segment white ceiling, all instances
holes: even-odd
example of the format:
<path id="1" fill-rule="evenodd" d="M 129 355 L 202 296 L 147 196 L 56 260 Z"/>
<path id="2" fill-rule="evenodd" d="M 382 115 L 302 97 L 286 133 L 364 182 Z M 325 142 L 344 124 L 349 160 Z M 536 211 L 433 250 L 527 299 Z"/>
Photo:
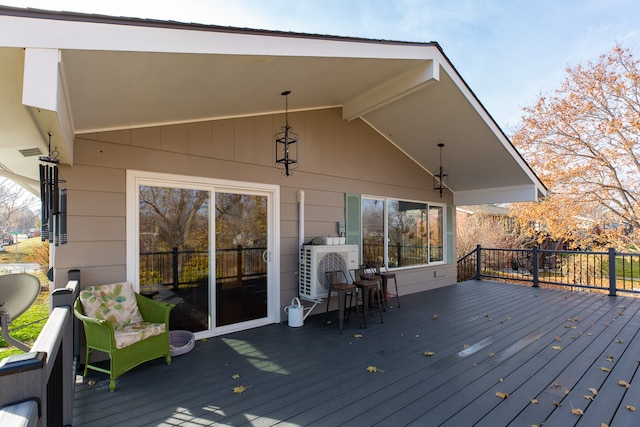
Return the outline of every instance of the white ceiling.
<path id="1" fill-rule="evenodd" d="M 532 199 L 544 193 L 544 188 L 435 44 L 398 43 L 199 26 L 72 14 L 47 13 L 0 7 L 0 136 L 0 168 L 5 170 L 4 175 L 37 179 L 37 157 L 25 158 L 17 150 L 38 147 L 47 152 L 47 129 L 54 129 L 53 145 L 59 148 L 63 162 L 72 163 L 72 134 L 282 112 L 284 105 L 281 91 L 290 90 L 289 111 L 341 107 L 346 119 L 362 118 L 426 170 L 435 173 L 439 164 L 438 143 L 444 143 L 443 162 L 449 174 L 449 184 L 457 204 L 471 204 Z M 39 108 L 38 92 L 48 92 L 40 86 L 57 72 L 56 111 Z M 58 51 L 59 70 L 31 65 L 27 55 Z M 35 99 L 28 108 L 23 105 L 23 93 L 35 93 Z M 27 69 L 36 71 L 24 77 L 25 60 Z"/>

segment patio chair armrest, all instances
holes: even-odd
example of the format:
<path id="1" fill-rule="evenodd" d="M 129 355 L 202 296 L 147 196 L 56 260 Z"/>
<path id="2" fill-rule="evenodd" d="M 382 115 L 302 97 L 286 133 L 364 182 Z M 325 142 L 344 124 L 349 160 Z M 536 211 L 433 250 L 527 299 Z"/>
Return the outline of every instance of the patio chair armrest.
<path id="1" fill-rule="evenodd" d="M 83 312 L 81 303 L 78 298 L 74 304 L 74 315 L 83 322 L 86 338 L 88 343 L 97 348 L 109 348 L 115 345 L 115 339 L 113 325 L 107 320 L 88 317 Z"/>
<path id="2" fill-rule="evenodd" d="M 148 322 L 161 323 L 169 324 L 170 311 L 176 306 L 173 304 L 157 301 L 151 299 L 136 293 L 135 295 L 139 310 L 144 320 Z"/>

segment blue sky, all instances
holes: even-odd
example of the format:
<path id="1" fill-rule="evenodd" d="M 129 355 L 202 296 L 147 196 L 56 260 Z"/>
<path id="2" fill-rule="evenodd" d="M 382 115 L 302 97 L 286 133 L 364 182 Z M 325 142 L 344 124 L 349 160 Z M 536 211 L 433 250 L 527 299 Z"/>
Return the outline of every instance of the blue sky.
<path id="1" fill-rule="evenodd" d="M 505 132 L 511 134 L 518 125 L 524 106 L 530 105 L 542 94 L 549 93 L 559 87 L 566 74 L 566 67 L 597 59 L 599 55 L 608 52 L 617 42 L 630 49 L 640 59 L 640 0 L 336 0 L 100 0 L 0 0 L 3 5 L 199 23 L 274 30 L 420 42 L 437 41 L 464 79 Z"/>

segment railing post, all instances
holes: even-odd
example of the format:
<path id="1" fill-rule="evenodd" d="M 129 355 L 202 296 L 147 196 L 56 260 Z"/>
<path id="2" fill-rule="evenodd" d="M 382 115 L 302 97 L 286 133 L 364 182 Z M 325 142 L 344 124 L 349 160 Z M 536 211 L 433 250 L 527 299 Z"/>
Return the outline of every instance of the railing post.
<path id="1" fill-rule="evenodd" d="M 538 258 L 539 254 L 537 246 L 534 246 L 532 252 L 532 267 L 533 283 L 532 287 L 538 287 L 539 285 L 539 265 Z"/>
<path id="2" fill-rule="evenodd" d="M 237 281 L 240 282 L 242 281 L 243 269 L 243 262 L 242 257 L 243 259 L 242 245 L 237 245 L 236 264 L 237 264 L 236 269 L 237 267 Z"/>
<path id="3" fill-rule="evenodd" d="M 177 246 L 172 249 L 172 261 L 173 265 L 172 266 L 173 286 L 174 290 L 178 289 L 179 282 L 178 265 L 178 257 L 179 255 Z"/>
<path id="4" fill-rule="evenodd" d="M 481 245 L 477 245 L 476 250 L 476 274 L 475 279 L 477 280 L 481 280 L 482 266 L 481 262 L 482 258 L 481 253 Z"/>
<path id="5" fill-rule="evenodd" d="M 615 248 L 608 248 L 609 264 L 609 296 L 616 296 L 617 289 L 616 284 L 616 253 Z"/>

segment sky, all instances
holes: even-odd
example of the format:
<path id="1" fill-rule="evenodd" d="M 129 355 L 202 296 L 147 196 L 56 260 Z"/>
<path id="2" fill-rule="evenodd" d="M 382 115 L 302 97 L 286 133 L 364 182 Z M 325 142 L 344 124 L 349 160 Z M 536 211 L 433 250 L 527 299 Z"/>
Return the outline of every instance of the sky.
<path id="1" fill-rule="evenodd" d="M 640 58 L 640 1 L 636 0 L 179 0 L 0 0 L 0 5 L 154 19 L 259 29 L 416 42 L 438 42 L 451 62 L 488 111 L 507 134 L 513 134 L 520 122 L 524 107 L 533 105 L 538 98 L 559 88 L 566 75 L 566 68 L 595 60 L 618 44 L 630 49 L 636 58 Z"/>

